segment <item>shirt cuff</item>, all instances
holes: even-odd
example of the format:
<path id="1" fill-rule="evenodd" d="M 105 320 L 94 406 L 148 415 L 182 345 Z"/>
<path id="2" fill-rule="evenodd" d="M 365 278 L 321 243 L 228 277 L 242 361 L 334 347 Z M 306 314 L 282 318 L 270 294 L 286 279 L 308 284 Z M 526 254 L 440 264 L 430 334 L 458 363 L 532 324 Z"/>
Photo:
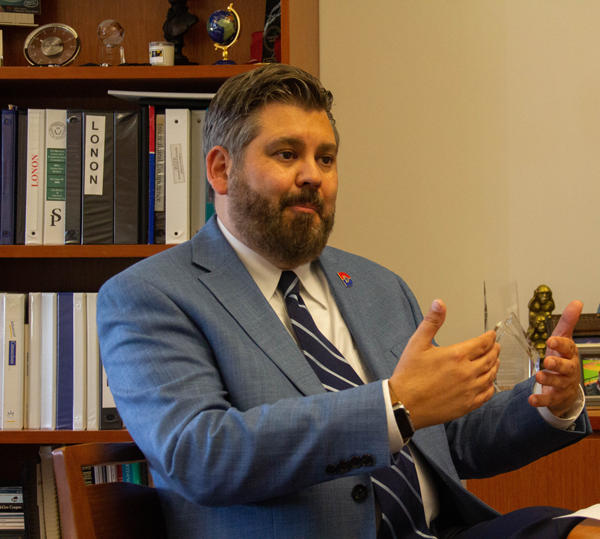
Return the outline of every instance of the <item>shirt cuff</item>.
<path id="1" fill-rule="evenodd" d="M 556 416 L 546 407 L 541 407 L 537 408 L 544 420 L 552 426 L 559 429 L 564 430 L 572 429 L 576 420 L 583 411 L 585 404 L 585 396 L 580 385 L 578 398 L 567 412 L 560 418 Z M 536 382 L 533 390 L 533 394 L 540 394 L 542 390 L 542 386 Z"/>
<path id="2" fill-rule="evenodd" d="M 382 386 L 386 409 L 388 429 L 388 436 L 391 453 L 393 454 L 401 450 L 404 445 L 403 439 L 399 430 L 394 414 L 389 390 L 388 379 L 382 381 Z"/>

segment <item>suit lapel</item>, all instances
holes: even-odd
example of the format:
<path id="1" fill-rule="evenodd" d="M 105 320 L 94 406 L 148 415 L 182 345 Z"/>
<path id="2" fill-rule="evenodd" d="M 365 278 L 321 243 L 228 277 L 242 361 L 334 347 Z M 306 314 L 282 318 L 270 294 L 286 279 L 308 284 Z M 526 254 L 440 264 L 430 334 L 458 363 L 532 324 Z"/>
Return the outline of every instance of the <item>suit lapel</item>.
<path id="1" fill-rule="evenodd" d="M 319 261 L 337 305 L 364 360 L 376 380 L 389 378 L 392 373 L 397 361 L 389 351 L 383 349 L 377 337 L 379 329 L 373 326 L 372 318 L 368 316 L 363 306 L 369 304 L 369 278 L 354 268 L 343 267 L 338 259 L 334 250 L 326 248 L 320 257 Z M 338 272 L 346 272 L 350 271 L 353 282 L 352 287 L 347 287 L 338 275 Z"/>
<path id="2" fill-rule="evenodd" d="M 237 255 L 220 231 L 215 219 L 211 219 L 193 239 L 193 263 L 209 271 L 199 276 L 199 280 L 214 296 L 253 341 L 281 370 L 304 395 L 311 395 L 325 392 L 322 385 L 294 341 L 281 322 Z"/>

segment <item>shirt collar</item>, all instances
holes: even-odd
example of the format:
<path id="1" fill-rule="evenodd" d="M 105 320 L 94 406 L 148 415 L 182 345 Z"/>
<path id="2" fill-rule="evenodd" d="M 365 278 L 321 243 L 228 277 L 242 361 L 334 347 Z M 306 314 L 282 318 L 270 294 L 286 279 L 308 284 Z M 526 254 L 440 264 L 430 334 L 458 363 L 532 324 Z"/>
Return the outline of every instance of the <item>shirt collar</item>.
<path id="1" fill-rule="evenodd" d="M 222 232 L 250 274 L 265 297 L 269 300 L 276 292 L 282 271 L 256 252 L 251 249 L 231 234 L 222 222 L 217 217 L 217 222 Z M 316 301 L 327 309 L 327 301 L 324 287 L 328 286 L 324 276 L 317 263 L 313 262 L 305 264 L 293 270 L 299 278 L 304 293 L 308 293 Z"/>

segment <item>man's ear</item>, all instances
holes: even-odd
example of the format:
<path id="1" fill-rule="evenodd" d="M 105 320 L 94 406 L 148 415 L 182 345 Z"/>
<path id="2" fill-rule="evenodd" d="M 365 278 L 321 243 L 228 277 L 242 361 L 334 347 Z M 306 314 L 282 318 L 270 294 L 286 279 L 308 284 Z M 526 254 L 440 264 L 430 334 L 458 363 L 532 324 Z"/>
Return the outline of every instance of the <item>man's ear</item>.
<path id="1" fill-rule="evenodd" d="M 207 178 L 214 190 L 216 194 L 221 195 L 227 194 L 228 183 L 232 162 L 232 160 L 228 150 L 221 146 L 214 146 L 208 153 L 206 159 Z"/>

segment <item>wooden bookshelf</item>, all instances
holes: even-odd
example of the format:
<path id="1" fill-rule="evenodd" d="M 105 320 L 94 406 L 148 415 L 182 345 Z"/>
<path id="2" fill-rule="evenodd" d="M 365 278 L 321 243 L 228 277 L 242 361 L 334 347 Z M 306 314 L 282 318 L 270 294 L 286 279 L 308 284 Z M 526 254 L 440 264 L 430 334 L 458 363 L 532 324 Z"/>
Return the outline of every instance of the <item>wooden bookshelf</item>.
<path id="1" fill-rule="evenodd" d="M 148 42 L 164 40 L 162 29 L 170 5 L 167 0 L 146 0 L 142 2 L 79 0 L 56 0 L 43 3 L 42 13 L 35 17 L 36 24 L 63 23 L 75 29 L 81 40 L 81 52 L 72 65 L 63 67 L 29 67 L 21 49 L 32 28 L 3 26 L 4 67 L 0 67 L 0 107 L 5 108 L 10 104 L 23 108 L 136 110 L 139 105 L 107 95 L 108 90 L 183 92 L 215 92 L 229 77 L 258 67 L 249 63 L 252 34 L 264 28 L 266 0 L 248 0 L 233 4 L 242 22 L 241 36 L 228 55 L 237 65 L 217 66 L 212 64 L 222 57 L 206 33 L 206 22 L 212 12 L 226 8 L 229 3 L 221 0 L 188 0 L 188 9 L 200 19 L 185 35 L 183 52 L 195 65 L 165 67 L 144 65 L 148 63 Z M 0 251 L 0 272 L 3 292 L 95 292 L 109 278 L 137 262 L 171 247 L 155 245 L 1 246 Z M 40 446 L 97 442 L 127 442 L 132 440 L 127 431 L 24 431 L 0 431 L 0 480 L 19 481 L 19 462 L 35 457 Z M 318 0 L 282 0 L 282 61 L 303 68 L 317 76 L 319 51 Z M 126 29 L 123 44 L 127 66 L 97 67 L 98 57 L 97 26 L 106 19 L 115 19 Z"/>

